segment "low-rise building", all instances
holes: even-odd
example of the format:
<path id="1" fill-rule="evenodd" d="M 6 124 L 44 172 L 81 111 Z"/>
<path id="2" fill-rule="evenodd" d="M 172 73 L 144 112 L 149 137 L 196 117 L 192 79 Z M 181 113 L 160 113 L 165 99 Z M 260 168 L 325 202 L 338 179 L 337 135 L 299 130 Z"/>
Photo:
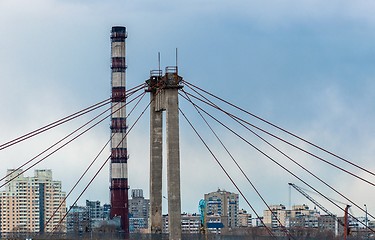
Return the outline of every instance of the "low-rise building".
<path id="1" fill-rule="evenodd" d="M 337 216 L 325 215 L 320 215 L 318 219 L 318 228 L 325 231 L 331 231 L 334 233 L 336 233 L 338 231 L 337 227 L 338 223 L 336 217 Z"/>
<path id="2" fill-rule="evenodd" d="M 200 214 L 194 214 L 182 213 L 181 216 L 181 225 L 182 233 L 186 233 L 195 234 L 200 232 L 201 222 L 201 218 Z M 210 215 L 212 216 L 207 216 L 206 219 L 207 226 L 214 226 L 220 224 L 221 224 L 221 217 L 218 215 Z M 168 214 L 164 214 L 166 215 L 163 215 L 163 227 L 162 232 L 166 234 L 169 233 L 169 221 Z M 220 233 L 220 229 L 214 228 L 211 227 L 206 230 L 212 233 Z"/>
<path id="3" fill-rule="evenodd" d="M 252 225 L 252 215 L 245 210 L 243 209 L 241 209 L 238 214 L 238 227 L 251 227 Z"/>

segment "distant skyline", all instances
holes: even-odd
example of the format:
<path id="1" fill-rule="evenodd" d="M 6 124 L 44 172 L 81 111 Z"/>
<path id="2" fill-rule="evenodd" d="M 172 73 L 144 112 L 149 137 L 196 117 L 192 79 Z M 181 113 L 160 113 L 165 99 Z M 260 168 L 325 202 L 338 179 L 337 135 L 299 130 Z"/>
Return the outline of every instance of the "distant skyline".
<path id="1" fill-rule="evenodd" d="M 127 86 L 131 88 L 144 82 L 149 76 L 149 71 L 158 67 L 157 54 L 161 52 L 161 67 L 175 64 L 175 49 L 178 48 L 179 73 L 186 80 L 364 167 L 373 172 L 375 168 L 375 14 L 375 2 L 368 0 L 349 1 L 295 0 L 274 1 L 264 0 L 226 2 L 202 1 L 114 1 L 11 0 L 2 0 L 0 4 L 0 112 L 0 144 L 110 97 L 110 30 L 113 25 L 127 26 Z M 185 121 L 180 115 L 182 210 L 197 213 L 198 203 L 205 193 L 221 189 L 237 192 Z M 219 130 L 235 157 L 269 204 L 289 204 L 289 182 L 304 185 L 225 131 Z M 35 168 L 53 169 L 53 178 L 63 181 L 63 190 L 67 192 L 110 137 L 109 119 Z M 375 195 L 375 188 L 282 145 L 277 145 L 361 206 L 366 204 L 370 213 L 375 214 L 375 206 L 371 203 Z M 16 168 L 89 119 L 87 115 L 81 119 L 7 149 L 0 151 L 0 176 L 5 176 L 7 168 Z M 147 113 L 128 136 L 130 188 L 142 188 L 148 199 L 149 170 L 148 161 L 149 122 Z M 109 170 L 106 166 L 78 203 L 83 204 L 86 199 L 99 200 L 103 203 L 109 203 Z M 261 214 L 265 206 L 227 158 L 221 155 L 226 167 L 233 175 L 249 201 Z M 338 196 L 272 151 L 274 157 L 332 198 L 346 202 Z M 207 128 L 187 102 L 181 98 L 181 105 L 204 135 L 209 136 Z M 292 192 L 292 204 L 310 203 L 297 193 Z M 333 160 L 338 164 L 374 182 L 374 178 Z M 109 154 L 109 148 L 94 166 L 95 171 Z M 254 214 L 241 197 L 239 206 Z M 262 149 L 269 150 L 261 143 L 247 135 Z M 68 199 L 67 205 L 72 204 L 79 192 Z M 144 108 L 149 97 L 147 95 L 139 109 Z M 137 117 L 133 114 L 127 123 L 132 124 Z M 333 212 L 342 215 L 338 209 L 328 205 Z M 218 145 L 213 137 L 208 142 L 214 146 Z M 166 201 L 163 200 L 163 212 L 167 212 Z M 353 209 L 354 215 L 362 215 L 357 209 Z M 85 184 L 95 172 L 91 171 L 90 176 L 85 178 Z M 167 196 L 166 184 L 162 195 Z"/>

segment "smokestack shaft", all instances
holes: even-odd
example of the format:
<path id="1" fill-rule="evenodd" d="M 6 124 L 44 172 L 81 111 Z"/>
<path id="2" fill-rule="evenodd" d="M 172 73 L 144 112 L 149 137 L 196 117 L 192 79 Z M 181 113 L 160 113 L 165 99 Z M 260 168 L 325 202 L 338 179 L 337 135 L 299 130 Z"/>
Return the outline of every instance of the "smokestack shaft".
<path id="1" fill-rule="evenodd" d="M 127 156 L 126 125 L 126 80 L 125 41 L 127 36 L 125 27 L 117 26 L 112 27 L 111 36 L 111 52 L 112 62 L 111 66 L 112 72 L 111 80 L 112 90 L 112 104 L 111 127 L 111 151 L 110 174 L 110 182 L 111 208 L 110 217 L 121 216 L 121 227 L 125 234 L 125 236 L 129 236 L 128 203 L 128 183 Z"/>

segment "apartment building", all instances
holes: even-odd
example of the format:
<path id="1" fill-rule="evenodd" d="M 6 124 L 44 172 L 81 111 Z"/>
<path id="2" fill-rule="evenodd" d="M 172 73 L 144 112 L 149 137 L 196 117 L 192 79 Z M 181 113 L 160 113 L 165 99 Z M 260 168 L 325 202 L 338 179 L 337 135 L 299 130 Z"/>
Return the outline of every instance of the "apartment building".
<path id="1" fill-rule="evenodd" d="M 89 207 L 79 206 L 76 205 L 71 207 L 69 212 L 67 216 L 67 232 L 70 233 L 77 233 L 90 232 L 91 230 L 90 211 Z"/>
<path id="2" fill-rule="evenodd" d="M 182 233 L 196 234 L 200 232 L 201 224 L 201 216 L 198 214 L 194 214 L 182 213 L 181 216 L 181 227 Z M 214 226 L 220 223 L 221 223 L 221 217 L 218 215 L 212 215 L 206 217 L 206 221 L 208 224 L 208 226 Z M 169 218 L 167 214 L 163 215 L 163 227 L 162 231 L 166 234 L 169 233 Z M 220 233 L 220 229 L 214 228 L 210 228 L 210 227 L 206 230 L 211 233 Z"/>
<path id="3" fill-rule="evenodd" d="M 269 208 L 271 209 L 268 209 L 264 210 L 263 217 L 263 222 L 267 227 L 276 228 L 280 227 L 280 225 L 285 226 L 286 224 L 288 213 L 288 211 L 284 205 L 280 204 L 281 205 L 270 205 Z"/>
<path id="4" fill-rule="evenodd" d="M 238 213 L 238 227 L 251 227 L 252 225 L 252 215 L 245 210 L 244 209 L 240 209 Z"/>
<path id="5" fill-rule="evenodd" d="M 204 199 L 206 203 L 206 212 L 207 216 L 214 215 L 221 216 L 222 222 L 224 224 L 224 228 L 234 228 L 238 227 L 238 223 L 239 201 L 239 195 L 234 193 L 219 189 L 215 192 L 208 193 L 204 195 Z"/>
<path id="6" fill-rule="evenodd" d="M 269 209 L 264 210 L 263 219 L 264 224 L 269 227 L 274 228 L 278 228 L 282 226 L 287 227 L 295 227 L 318 228 L 318 219 L 320 215 L 316 208 L 310 209 L 306 204 L 298 205 L 293 205 L 291 209 L 286 209 L 285 205 L 279 204 L 281 205 L 270 205 L 271 212 Z"/>
<path id="7" fill-rule="evenodd" d="M 305 204 L 302 205 L 296 205 L 292 206 L 292 209 L 288 212 L 289 226 L 287 223 L 287 227 L 292 227 L 291 228 L 295 227 L 314 228 L 318 228 L 319 224 L 319 220 L 320 214 L 315 207 L 314 209 L 309 209 L 309 207 Z"/>
<path id="8" fill-rule="evenodd" d="M 66 213 L 66 206 L 64 202 L 65 194 L 62 190 L 62 186 L 61 181 L 52 180 L 52 170 L 35 170 L 33 178 L 24 176 L 21 169 L 18 170 L 10 169 L 7 172 L 5 190 L 0 191 L 0 230 L 2 233 L 21 232 L 49 232 L 54 231 L 66 232 L 66 220 L 60 221 Z"/>
<path id="9" fill-rule="evenodd" d="M 150 200 L 144 198 L 142 189 L 133 189 L 132 192 L 132 197 L 129 201 L 129 222 L 130 220 L 129 227 L 131 232 L 138 232 L 143 231 L 140 229 L 148 229 L 149 212 L 150 206 Z"/>
<path id="10" fill-rule="evenodd" d="M 89 216 L 91 220 L 103 220 L 108 218 L 107 213 L 105 213 L 104 205 L 102 206 L 99 200 L 95 201 L 86 200 L 86 206 L 89 210 Z"/>

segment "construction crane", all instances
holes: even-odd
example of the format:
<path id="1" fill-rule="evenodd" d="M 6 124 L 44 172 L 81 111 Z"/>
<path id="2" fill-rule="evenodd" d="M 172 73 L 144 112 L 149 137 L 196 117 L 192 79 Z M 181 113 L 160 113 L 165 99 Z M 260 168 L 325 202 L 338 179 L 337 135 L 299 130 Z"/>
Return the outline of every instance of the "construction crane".
<path id="1" fill-rule="evenodd" d="M 201 224 L 200 229 L 200 233 L 205 235 L 205 239 L 207 239 L 208 229 L 215 229 L 217 230 L 223 228 L 224 226 L 222 222 L 212 222 L 208 221 L 207 223 L 207 213 L 206 209 L 207 205 L 206 201 L 203 199 L 202 198 L 199 202 L 199 204 L 200 220 Z"/>
<path id="2" fill-rule="evenodd" d="M 348 220 L 348 210 L 350 206 L 351 205 L 347 205 L 345 209 L 344 220 L 344 222 L 343 222 L 338 218 L 337 218 L 335 214 L 332 213 L 322 205 L 314 199 L 299 187 L 296 185 L 292 183 L 287 183 L 291 186 L 304 196 L 319 208 L 325 212 L 328 215 L 335 219 L 338 223 L 344 227 L 344 240 L 346 240 L 346 238 L 349 234 L 350 232 Z"/>

